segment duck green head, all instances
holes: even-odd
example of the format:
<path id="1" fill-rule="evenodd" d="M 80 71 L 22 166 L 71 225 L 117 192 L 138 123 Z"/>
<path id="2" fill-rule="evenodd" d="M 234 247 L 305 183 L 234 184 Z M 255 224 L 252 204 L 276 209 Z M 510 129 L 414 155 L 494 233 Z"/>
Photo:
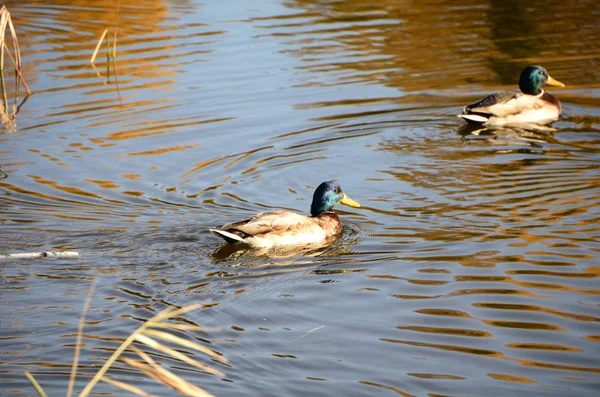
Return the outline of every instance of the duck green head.
<path id="1" fill-rule="evenodd" d="M 566 85 L 561 82 L 556 80 L 549 75 L 545 68 L 538 66 L 528 66 L 521 72 L 519 83 L 519 87 L 523 93 L 531 95 L 537 95 L 541 93 L 542 87 L 546 84 L 563 87 Z"/>
<path id="2" fill-rule="evenodd" d="M 313 199 L 311 206 L 311 215 L 316 216 L 324 212 L 331 211 L 334 206 L 339 203 L 353 207 L 360 207 L 360 204 L 348 197 L 342 190 L 338 182 L 336 181 L 328 181 L 320 184 L 314 192 Z"/>

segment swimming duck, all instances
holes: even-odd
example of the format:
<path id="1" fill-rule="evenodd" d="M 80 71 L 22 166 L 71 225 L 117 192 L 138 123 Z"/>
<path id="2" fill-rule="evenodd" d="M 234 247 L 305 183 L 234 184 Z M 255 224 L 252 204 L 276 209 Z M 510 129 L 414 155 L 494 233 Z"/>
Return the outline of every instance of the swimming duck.
<path id="1" fill-rule="evenodd" d="M 331 209 L 338 203 L 354 207 L 360 207 L 360 204 L 348 197 L 342 190 L 337 181 L 327 181 L 320 184 L 314 192 L 311 208 L 311 217 L 287 211 L 273 211 L 260 213 L 248 219 L 223 225 L 217 229 L 209 229 L 211 233 L 222 238 L 228 243 L 239 244 L 251 247 L 268 247 L 285 245 L 317 243 L 337 234 L 342 231 L 342 224 L 340 219 Z"/>
<path id="2" fill-rule="evenodd" d="M 558 119 L 562 108 L 558 99 L 542 88 L 546 84 L 564 87 L 563 83 L 553 79 L 542 66 L 528 66 L 521 72 L 519 83 L 520 91 L 514 90 L 496 93 L 463 108 L 462 114 L 458 116 L 473 124 L 482 124 L 490 126 L 525 123 L 545 123 Z"/>

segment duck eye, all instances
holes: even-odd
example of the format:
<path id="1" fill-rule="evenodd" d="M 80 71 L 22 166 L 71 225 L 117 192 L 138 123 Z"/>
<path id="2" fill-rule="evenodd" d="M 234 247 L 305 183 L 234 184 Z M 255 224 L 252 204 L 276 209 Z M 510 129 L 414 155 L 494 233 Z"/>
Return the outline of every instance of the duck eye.
<path id="1" fill-rule="evenodd" d="M 337 194 L 341 193 L 341 189 L 338 187 L 336 187 L 334 191 L 335 191 L 336 195 Z"/>

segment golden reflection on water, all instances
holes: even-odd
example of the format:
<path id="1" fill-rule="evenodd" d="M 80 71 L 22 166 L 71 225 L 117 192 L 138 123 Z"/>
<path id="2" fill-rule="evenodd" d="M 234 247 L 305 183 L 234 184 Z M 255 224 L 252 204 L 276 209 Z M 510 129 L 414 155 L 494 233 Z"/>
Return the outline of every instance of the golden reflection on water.
<path id="1" fill-rule="evenodd" d="M 515 86 L 517 80 L 514 70 L 525 64 L 538 63 L 541 56 L 554 75 L 573 76 L 575 82 L 599 56 L 596 48 L 592 53 L 580 54 L 574 52 L 560 56 L 549 57 L 547 53 L 567 43 L 579 43 L 587 35 L 598 38 L 599 32 L 594 28 L 596 15 L 591 3 L 584 4 L 571 0 L 566 3 L 553 1 L 536 6 L 517 1 L 505 2 L 492 1 L 488 7 L 472 2 L 463 3 L 460 8 L 436 1 L 414 2 L 400 2 L 389 0 L 372 4 L 344 0 L 331 3 L 315 3 L 309 0 L 296 0 L 293 7 L 305 12 L 276 19 L 279 23 L 264 26 L 268 34 L 285 37 L 286 29 L 302 28 L 305 38 L 291 41 L 296 47 L 290 46 L 289 53 L 302 58 L 308 70 L 337 74 L 342 82 L 381 81 L 408 91 L 450 89 L 494 79 L 505 85 Z M 403 73 L 391 74 L 381 72 L 393 66 L 401 68 Z M 577 9 L 577 17 L 569 17 L 572 12 L 573 7 Z M 337 63 L 329 58 L 342 57 Z M 581 68 L 569 67 L 582 64 L 587 66 Z M 561 15 L 556 18 L 548 18 L 548 15 Z M 327 28 L 339 24 L 340 28 Z"/>
<path id="2" fill-rule="evenodd" d="M 535 311 L 555 315 L 573 320 L 588 322 L 586 321 L 596 322 L 600 322 L 600 317 L 596 317 L 592 316 L 566 312 L 551 308 L 535 305 L 516 304 L 500 303 L 480 303 L 482 302 L 473 304 L 473 306 L 478 307 L 501 310 Z"/>
<path id="3" fill-rule="evenodd" d="M 358 383 L 365 385 L 372 386 L 374 387 L 392 391 L 399 395 L 403 396 L 404 397 L 416 397 L 413 395 L 405 392 L 395 387 L 385 385 L 373 382 L 363 380 Z"/>
<path id="4" fill-rule="evenodd" d="M 414 346 L 421 346 L 441 350 L 469 354 L 482 355 L 491 358 L 498 358 L 516 362 L 524 366 L 527 366 L 543 368 L 549 368 L 592 373 L 600 373 L 600 367 L 588 367 L 569 365 L 563 365 L 544 362 L 518 359 L 507 356 L 502 353 L 491 350 L 475 348 L 464 346 L 439 344 L 419 342 L 402 340 L 382 338 L 382 341 L 394 344 L 404 344 Z"/>
<path id="5" fill-rule="evenodd" d="M 418 332 L 435 333 L 443 334 L 448 335 L 453 335 L 470 337 L 487 338 L 493 337 L 492 334 L 484 331 L 476 330 L 455 329 L 449 328 L 424 327 L 414 326 L 396 326 L 397 329 L 414 331 Z"/>
<path id="6" fill-rule="evenodd" d="M 155 144 L 144 144 L 133 150 L 119 141 L 177 133 L 183 129 L 229 120 L 233 117 L 210 117 L 203 114 L 183 117 L 170 117 L 166 112 L 181 105 L 168 96 L 150 97 L 142 93 L 171 87 L 178 81 L 173 79 L 192 58 L 209 53 L 203 46 L 224 32 L 208 29 L 206 24 L 194 24 L 195 30 L 173 24 L 168 2 L 150 0 L 142 2 L 123 1 L 115 2 L 96 2 L 91 6 L 88 1 L 73 1 L 31 2 L 6 4 L 13 11 L 15 24 L 26 32 L 20 34 L 21 51 L 28 55 L 49 51 L 45 46 L 51 45 L 50 60 L 45 64 L 39 61 L 25 62 L 25 72 L 36 86 L 34 100 L 47 101 L 44 117 L 38 121 L 22 127 L 21 132 L 29 131 L 34 135 L 59 125 L 74 121 L 80 124 L 72 130 L 83 128 L 90 132 L 76 134 L 66 133 L 58 138 L 65 140 L 62 152 L 54 150 L 55 143 L 41 143 L 27 150 L 62 167 L 76 170 L 80 165 L 80 160 L 91 158 L 109 159 L 117 156 L 154 156 L 201 147 L 199 141 L 173 145 Z M 117 29 L 117 57 L 114 70 L 107 71 L 113 76 L 101 76 L 88 65 L 96 41 L 105 28 Z M 56 172 L 52 175 L 32 175 L 35 181 L 74 196 L 70 201 L 79 201 L 75 196 L 119 202 L 120 200 L 81 186 L 66 185 L 56 178 Z M 122 190 L 121 194 L 132 197 L 144 197 L 148 191 L 128 188 L 108 171 L 103 177 L 81 178 L 82 182 L 90 182 L 104 189 Z M 50 69 L 53 78 L 63 80 L 58 85 L 37 84 L 36 76 Z M 142 180 L 147 173 L 135 172 L 120 175 L 130 180 Z M 54 199 L 53 194 L 43 189 L 35 196 Z M 105 61 L 100 55 L 95 64 L 102 70 Z M 19 164 L 2 162 L 2 166 L 14 167 Z M 63 96 L 54 106 L 53 98 L 57 95 Z M 186 45 L 173 45 L 182 40 Z M 147 114 L 158 115 L 150 120 Z M 85 156 L 85 151 L 96 152 Z M 77 134 L 87 141 L 77 139 Z M 161 167 L 151 166 L 155 171 Z"/>
<path id="7" fill-rule="evenodd" d="M 523 377 L 511 375 L 495 373 L 488 373 L 488 376 L 492 377 L 492 378 L 504 381 L 512 382 L 525 383 L 537 383 L 536 381 Z"/>

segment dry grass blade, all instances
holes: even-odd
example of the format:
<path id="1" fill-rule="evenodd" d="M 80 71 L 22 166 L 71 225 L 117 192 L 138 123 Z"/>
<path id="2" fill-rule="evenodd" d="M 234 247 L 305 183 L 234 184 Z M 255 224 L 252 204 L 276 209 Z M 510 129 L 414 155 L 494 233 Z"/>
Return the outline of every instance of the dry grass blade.
<path id="1" fill-rule="evenodd" d="M 4 77 L 4 57 L 6 45 L 5 40 L 6 28 L 8 21 L 8 11 L 4 5 L 0 10 L 0 82 L 2 93 L 2 122 L 6 122 L 10 120 L 7 113 L 8 111 L 8 101 Z M 10 55 L 10 51 L 6 50 Z"/>
<path id="2" fill-rule="evenodd" d="M 159 365 L 146 353 L 141 350 L 135 346 L 132 346 L 132 350 L 137 353 L 140 357 L 153 367 L 158 367 Z M 141 364 L 144 365 L 146 364 Z"/>
<path id="3" fill-rule="evenodd" d="M 47 397 L 46 393 L 44 391 L 32 375 L 27 371 L 25 371 L 25 374 L 37 392 L 40 397 Z"/>
<path id="4" fill-rule="evenodd" d="M 141 350 L 134 346 L 132 346 L 132 350 L 137 353 L 140 357 L 149 364 L 146 364 L 131 360 L 127 359 L 123 360 L 130 365 L 135 367 L 147 374 L 149 376 L 162 383 L 166 384 L 171 387 L 169 380 L 162 375 L 158 370 L 159 364 L 154 361 L 150 356 Z"/>
<path id="5" fill-rule="evenodd" d="M 117 29 L 115 29 L 113 37 L 113 52 L 112 54 L 113 60 L 116 60 L 116 55 L 117 37 Z"/>
<path id="6" fill-rule="evenodd" d="M 157 397 L 157 396 L 147 393 L 140 389 L 136 387 L 126 383 L 117 381 L 104 376 L 100 379 L 104 382 L 120 388 L 143 397 Z"/>
<path id="7" fill-rule="evenodd" d="M 150 366 L 127 359 L 126 362 L 131 365 L 131 362 L 136 363 L 133 365 L 146 373 L 150 376 L 164 384 L 183 394 L 194 397 L 215 397 L 206 391 L 193 385 L 171 372 L 159 366 L 152 358 L 142 351 L 133 346 L 133 350 L 141 357 L 150 364 Z M 145 371 L 151 371 L 152 375 L 149 374 Z"/>
<path id="8" fill-rule="evenodd" d="M 16 71 L 22 83 L 23 83 L 28 95 L 31 95 L 32 93 L 25 80 L 22 74 L 20 66 L 19 68 L 16 68 Z M 16 62 L 15 60 L 8 49 L 8 47 L 4 41 L 3 45 L 6 50 L 7 50 L 9 57 L 13 63 L 14 64 L 16 64 L 17 60 Z M 21 64 L 20 54 L 19 53 L 18 63 Z M 10 24 L 11 28 L 12 28 L 12 23 Z"/>
<path id="9" fill-rule="evenodd" d="M 100 38 L 94 51 L 90 61 L 90 64 L 94 64 L 96 58 L 99 50 L 102 44 L 102 42 L 107 34 L 108 30 L 108 28 L 106 28 Z"/>
<path id="10" fill-rule="evenodd" d="M 136 339 L 141 342 L 152 348 L 161 352 L 169 355 L 173 357 L 205 371 L 219 376 L 224 378 L 224 374 L 220 371 L 200 363 L 184 354 L 165 346 L 146 336 L 142 335 L 138 335 Z"/>
<path id="11" fill-rule="evenodd" d="M 0 47 L 1 54 L 1 58 L 0 69 L 4 70 L 4 49 L 6 46 L 6 30 L 8 22 L 8 18 L 9 12 L 4 4 L 0 10 L 0 39 L 1 49 Z"/>
<path id="12" fill-rule="evenodd" d="M 165 332 L 148 329 L 147 328 L 144 332 L 145 335 L 149 335 L 158 338 L 186 347 L 200 351 L 225 363 L 229 362 L 227 358 L 217 353 L 210 349 L 198 344 Z"/>
<path id="13" fill-rule="evenodd" d="M 11 34 L 13 41 L 13 45 L 15 52 L 15 65 L 18 71 L 20 71 L 22 67 L 22 63 L 19 45 L 18 46 L 18 41 L 10 13 L 9 14 L 7 10 L 8 18 L 8 26 L 10 29 Z"/>
<path id="14" fill-rule="evenodd" d="M 166 328 L 175 330 L 186 331 L 210 332 L 220 331 L 220 329 L 216 327 L 204 327 L 196 325 L 186 324 L 164 323 L 154 323 L 150 326 L 153 328 Z"/>
<path id="15" fill-rule="evenodd" d="M 166 309 L 153 318 L 148 321 L 150 327 L 154 326 L 153 322 L 160 322 L 169 318 L 179 316 L 188 312 L 196 310 L 203 307 L 204 304 L 200 303 L 188 306 L 182 308 L 176 309 L 170 307 Z"/>
<path id="16" fill-rule="evenodd" d="M 88 384 L 81 393 L 79 397 L 86 397 L 90 393 L 92 389 L 106 372 L 114 362 L 136 338 L 142 331 L 148 327 L 151 321 L 157 321 L 155 320 L 165 312 L 163 311 L 148 321 L 144 323 L 124 341 L 108 360 L 107 360 L 103 366 L 94 377 Z M 170 307 L 164 311 L 174 311 Z"/>
<path id="17" fill-rule="evenodd" d="M 8 54 L 14 65 L 18 75 L 25 87 L 28 95 L 32 94 L 21 72 L 22 66 L 21 56 L 16 33 L 10 14 L 6 6 L 2 6 L 0 9 L 0 50 L 1 54 L 0 67 L 0 71 L 3 72 L 4 68 L 4 50 L 6 49 Z M 15 55 L 14 59 L 6 43 L 6 28 L 9 28 L 12 38 Z"/>
<path id="18" fill-rule="evenodd" d="M 159 313 L 144 323 L 124 341 L 105 363 L 102 367 L 81 393 L 79 397 L 87 397 L 98 381 L 102 379 L 107 370 L 111 367 L 117 358 L 129 347 L 150 364 L 150 366 L 127 358 L 121 358 L 125 363 L 139 370 L 148 376 L 184 394 L 192 396 L 211 396 L 210 394 L 178 377 L 178 376 L 161 367 L 145 353 L 135 347 L 132 342 L 137 339 L 149 339 L 163 349 L 168 349 L 147 337 L 142 334 L 150 327 L 170 317 L 180 315 L 199 308 L 203 306 L 202 304 L 196 304 L 184 308 L 176 309 L 170 307 Z M 208 372 L 215 371 L 213 368 L 207 367 L 184 355 L 185 360 L 178 356 L 177 357 L 190 364 L 196 366 L 200 365 L 202 369 Z M 171 356 L 175 357 L 177 356 L 171 353 L 182 354 L 171 349 L 167 351 Z M 194 361 L 194 365 L 186 360 Z M 217 373 L 224 376 L 221 372 Z"/>
<path id="19" fill-rule="evenodd" d="M 146 364 L 138 362 L 134 360 L 127 358 L 122 358 L 123 362 L 145 374 L 147 376 L 154 379 L 160 383 L 164 383 L 164 381 L 162 377 L 156 374 L 156 370 L 155 372 L 152 367 Z"/>
<path id="20" fill-rule="evenodd" d="M 97 278 L 93 282 L 83 307 L 78 327 L 75 349 L 73 364 L 69 381 L 67 393 L 66 397 L 71 397 L 75 381 L 79 359 L 80 354 L 81 342 L 83 332 L 83 328 L 86 314 L 89 307 L 90 301 L 95 289 Z"/>
<path id="21" fill-rule="evenodd" d="M 195 397 L 214 397 L 212 394 L 208 393 L 202 389 L 186 381 L 175 374 L 161 367 L 155 368 L 161 376 L 162 375 L 166 382 L 165 383 L 169 385 L 180 393 L 188 396 Z"/>
<path id="22" fill-rule="evenodd" d="M 8 11 L 5 5 L 0 10 L 0 41 L 3 45 L 5 41 L 6 29 L 8 22 Z"/>
<path id="23" fill-rule="evenodd" d="M 160 324 L 159 321 L 194 310 L 203 306 L 198 304 L 178 309 L 168 308 L 144 323 L 120 345 L 79 395 L 81 397 L 87 397 L 93 388 L 100 380 L 141 396 L 151 396 L 151 395 L 127 383 L 117 381 L 104 376 L 106 372 L 128 347 L 138 354 L 147 364 L 124 357 L 122 361 L 150 377 L 182 394 L 197 397 L 211 397 L 213 396 L 200 388 L 186 381 L 167 369 L 163 368 L 152 359 L 149 355 L 132 345 L 133 340 L 138 340 L 147 345 L 174 358 L 213 374 L 224 377 L 223 373 L 205 365 L 177 351 L 167 347 L 142 334 L 152 325 Z M 81 319 L 79 324 L 74 362 L 68 389 L 67 397 L 71 396 L 74 386 L 79 356 L 79 349 L 81 345 L 81 338 L 85 316 L 95 285 L 95 281 L 85 303 Z M 31 383 L 41 397 L 46 397 L 45 393 L 34 378 L 29 372 L 24 372 Z M 167 333 L 158 331 L 153 332 L 174 343 L 184 342 L 191 343 L 179 337 L 166 338 Z M 203 349 L 196 349 L 204 351 L 204 347 L 197 345 Z M 211 356 L 217 353 L 211 352 Z"/>

